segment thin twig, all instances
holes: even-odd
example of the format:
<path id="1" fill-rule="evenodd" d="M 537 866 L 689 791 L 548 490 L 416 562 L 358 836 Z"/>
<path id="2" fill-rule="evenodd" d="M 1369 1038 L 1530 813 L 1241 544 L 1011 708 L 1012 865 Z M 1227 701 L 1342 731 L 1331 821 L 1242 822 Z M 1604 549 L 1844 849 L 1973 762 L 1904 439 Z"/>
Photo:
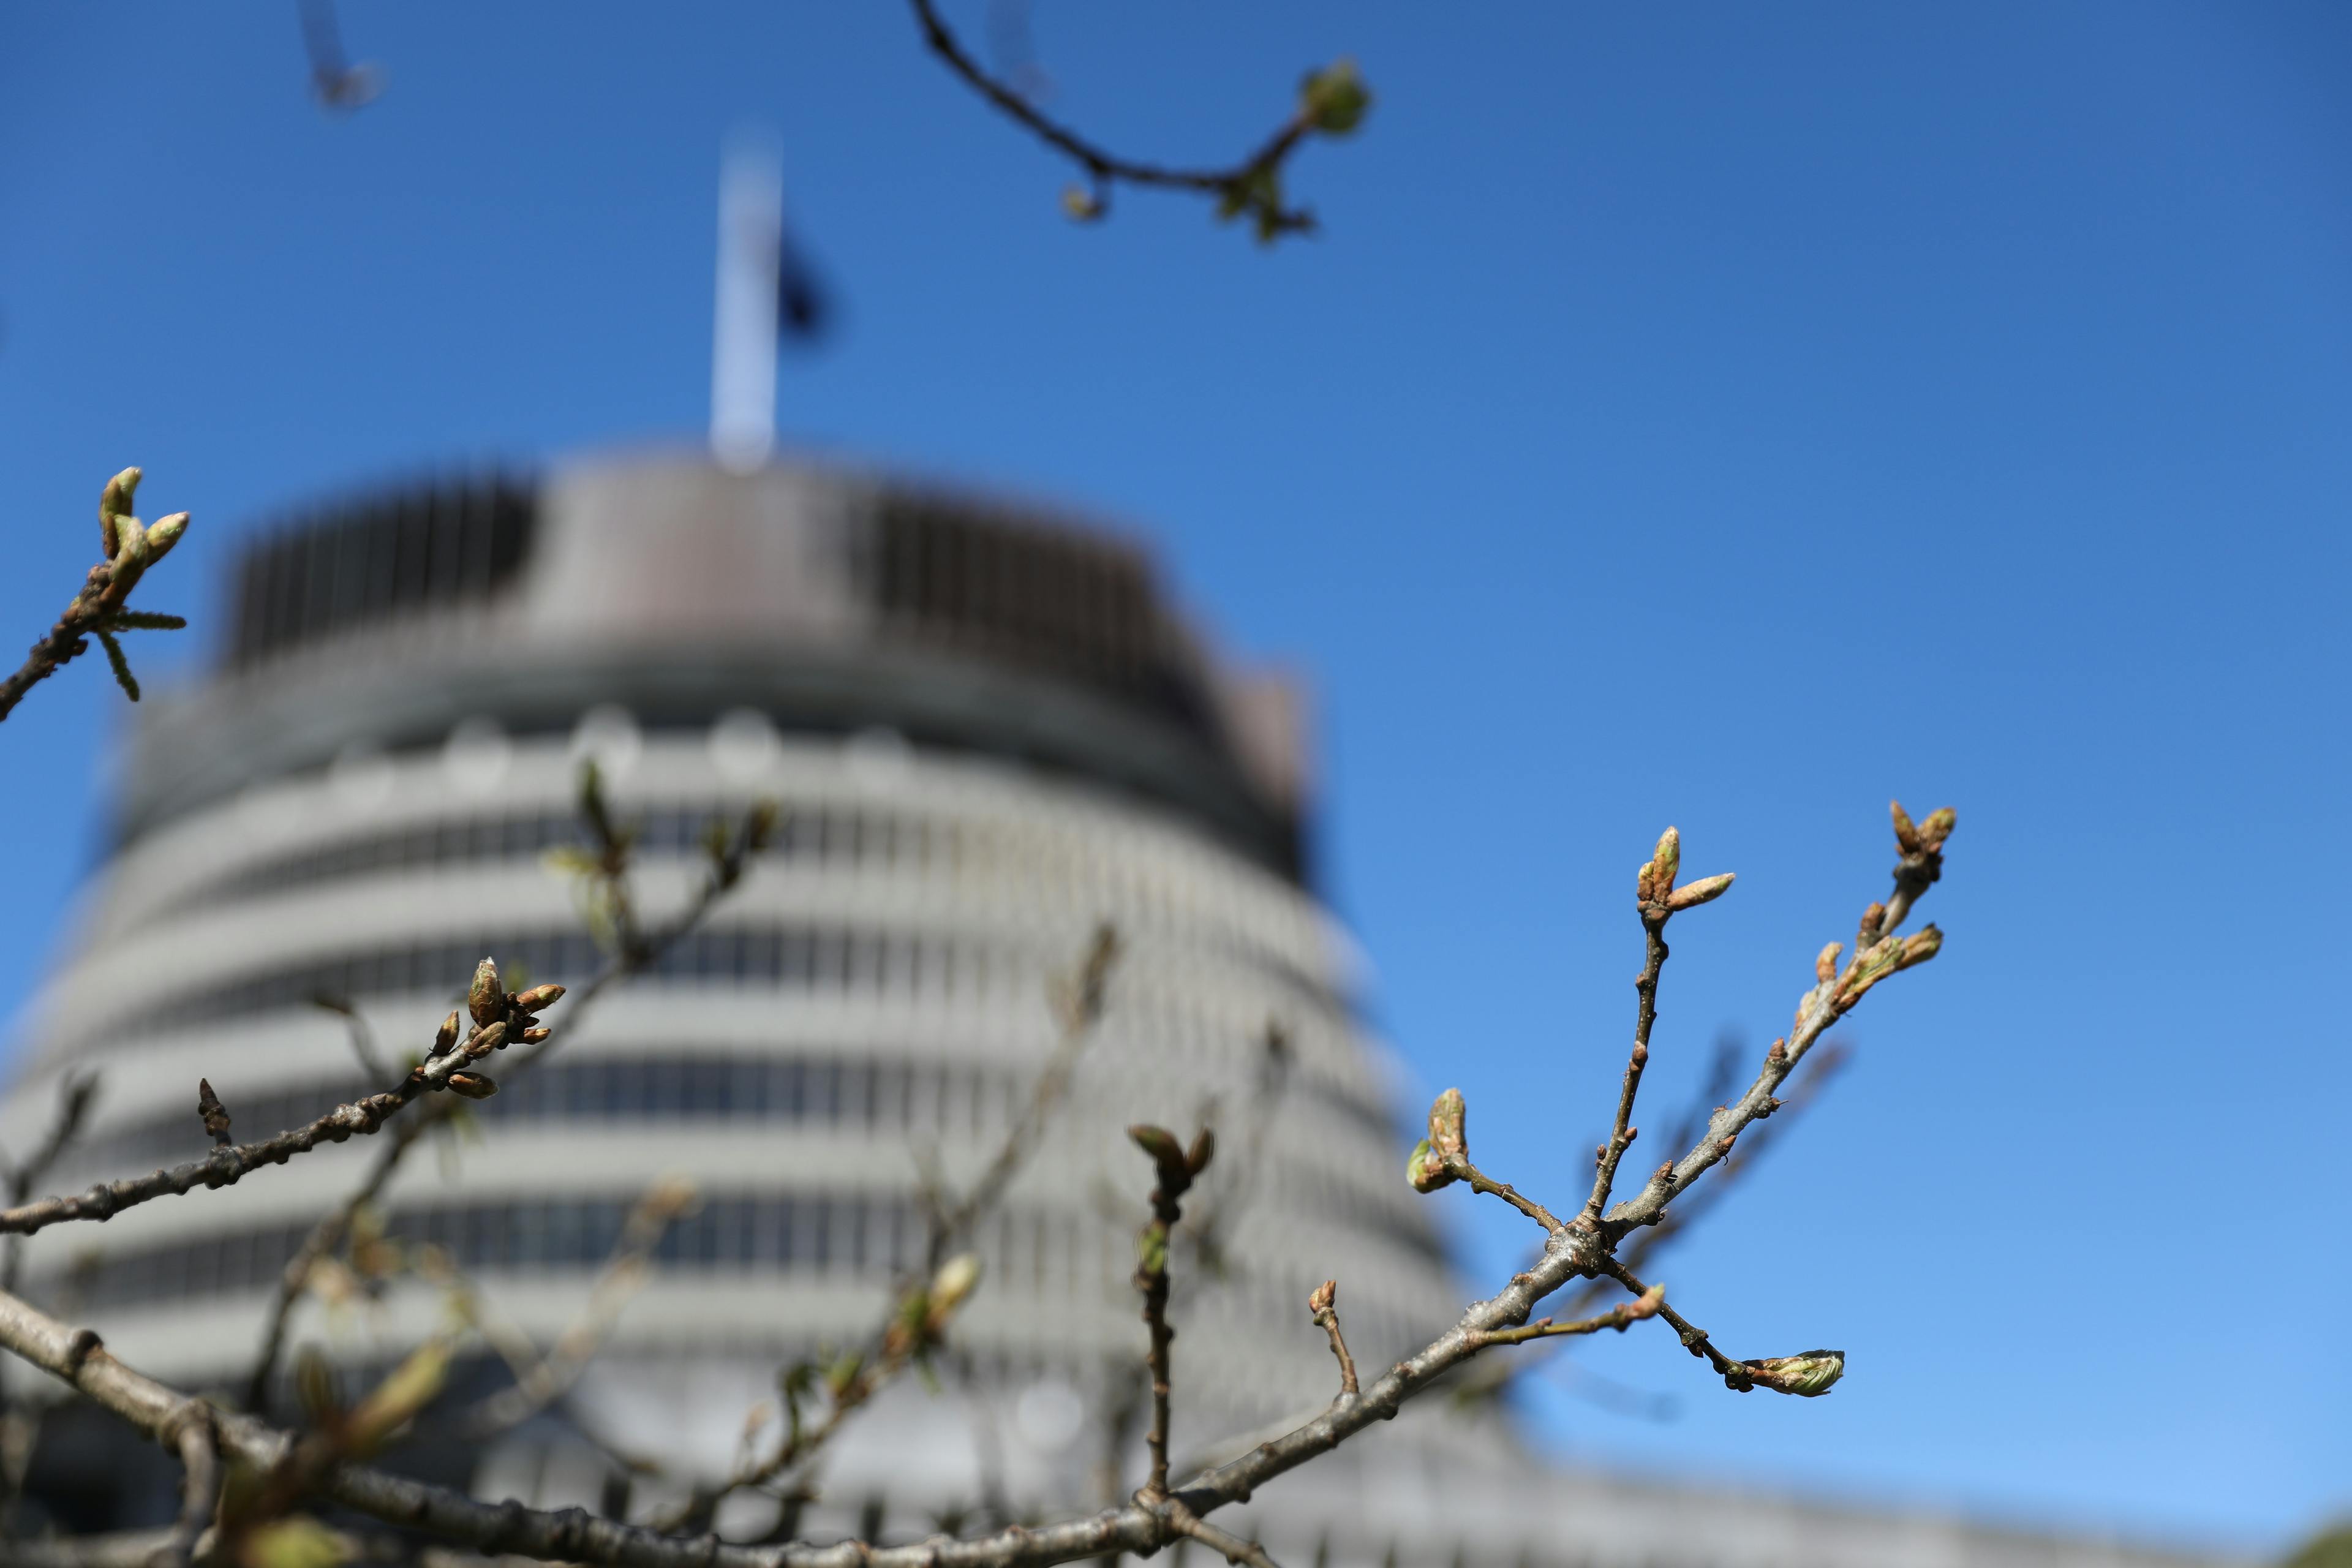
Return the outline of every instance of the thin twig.
<path id="1" fill-rule="evenodd" d="M 1311 232 L 1317 224 L 1311 210 L 1282 202 L 1277 178 L 1282 164 L 1309 133 L 1344 134 L 1352 130 L 1370 100 L 1348 63 L 1311 76 L 1297 110 L 1254 152 L 1230 167 L 1177 168 L 1130 159 L 1113 153 L 1042 112 L 1028 98 L 992 76 L 966 50 L 940 16 L 934 0 L 910 0 L 928 47 L 957 75 L 1004 114 L 1083 168 L 1091 189 L 1065 199 L 1074 216 L 1092 220 L 1107 214 L 1114 184 L 1212 194 L 1221 198 L 1223 216 L 1249 211 L 1263 240 L 1290 232 Z"/>
<path id="2" fill-rule="evenodd" d="M 0 721 L 5 721 L 32 688 L 88 650 L 89 637 L 104 637 L 119 679 L 132 700 L 138 700 L 138 687 L 110 635 L 132 629 L 174 629 L 185 624 L 178 617 L 129 610 L 126 599 L 146 571 L 165 556 L 185 531 L 190 518 L 184 511 L 145 526 L 129 511 L 142 471 L 134 468 L 123 470 L 105 486 L 100 506 L 103 559 L 87 574 L 84 584 L 47 634 L 33 645 L 21 667 L 0 682 Z"/>
<path id="3" fill-rule="evenodd" d="M 154 1560 L 159 1568 L 189 1568 L 200 1539 L 212 1524 L 220 1488 L 220 1469 L 211 1412 L 201 1401 L 189 1400 L 179 1417 L 167 1423 L 158 1436 L 167 1447 L 175 1447 L 184 1468 L 183 1505 L 168 1540 Z"/>
<path id="4" fill-rule="evenodd" d="M 1336 1280 L 1327 1280 L 1310 1295 L 1308 1302 L 1312 1321 L 1326 1330 L 1333 1353 L 1339 1363 L 1341 1379 L 1340 1398 L 1352 1398 L 1359 1393 L 1358 1374 L 1353 1358 L 1344 1339 L 1336 1309 Z"/>
<path id="5" fill-rule="evenodd" d="M 1663 1287 L 1651 1287 L 1633 1300 L 1591 1318 L 1560 1322 L 1548 1317 L 1520 1327 L 1489 1331 L 1479 1340 L 1480 1348 L 1522 1343 L 1544 1338 L 1584 1336 L 1610 1330 L 1621 1331 L 1632 1324 L 1664 1311 Z"/>
<path id="6" fill-rule="evenodd" d="M 1182 1219 L 1181 1198 L 1214 1157 L 1213 1135 L 1203 1129 L 1188 1151 L 1166 1129 L 1139 1124 L 1129 1129 L 1130 1137 L 1153 1160 L 1157 1180 L 1150 1197 L 1151 1216 L 1138 1238 L 1139 1265 L 1133 1279 L 1143 1298 L 1142 1314 L 1148 1334 L 1147 1366 L 1151 1390 L 1151 1414 L 1147 1432 L 1150 1474 L 1138 1500 L 1157 1502 L 1168 1498 L 1172 1341 L 1176 1334 L 1168 1318 L 1171 1238 Z"/>
<path id="7" fill-rule="evenodd" d="M 54 1196 L 0 1211 L 0 1233 L 28 1236 L 56 1224 L 76 1221 L 103 1221 L 131 1207 L 160 1198 L 184 1194 L 200 1186 L 210 1189 L 233 1185 L 248 1173 L 329 1144 L 372 1133 L 420 1096 L 446 1088 L 451 1078 L 505 1044 L 508 1028 L 500 1023 L 475 1029 L 453 1049 L 419 1065 L 394 1089 L 340 1105 L 313 1121 L 254 1143 L 218 1146 L 204 1158 L 142 1176 L 98 1184 L 80 1194 Z"/>
<path id="8" fill-rule="evenodd" d="M 1229 1563 L 1249 1568 L 1280 1568 L 1274 1559 L 1255 1542 L 1246 1541 L 1196 1516 L 1180 1499 L 1170 1498 L 1165 1506 L 1171 1526 L 1179 1533 L 1194 1539 L 1223 1555 Z"/>
<path id="9" fill-rule="evenodd" d="M 465 1439 L 478 1441 L 520 1426 L 574 1386 L 618 1320 L 622 1310 L 645 1282 L 648 1258 L 676 1218 L 693 1202 L 693 1188 L 683 1181 L 660 1183 L 634 1206 L 614 1249 L 589 1294 L 588 1301 L 546 1354 L 510 1387 L 485 1398 L 459 1415 L 455 1425 Z"/>

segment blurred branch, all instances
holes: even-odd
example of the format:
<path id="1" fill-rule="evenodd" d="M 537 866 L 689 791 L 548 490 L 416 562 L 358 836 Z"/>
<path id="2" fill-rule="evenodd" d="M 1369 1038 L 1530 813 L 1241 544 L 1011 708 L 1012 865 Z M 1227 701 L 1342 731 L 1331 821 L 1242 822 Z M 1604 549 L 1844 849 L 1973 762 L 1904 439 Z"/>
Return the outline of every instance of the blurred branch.
<path id="1" fill-rule="evenodd" d="M 934 0 L 909 0 L 928 46 L 953 72 L 998 110 L 1081 167 L 1088 179 L 1086 187 L 1071 186 L 1065 194 L 1065 208 L 1076 218 L 1089 222 L 1107 216 L 1115 184 L 1187 191 L 1216 196 L 1221 218 L 1248 216 L 1261 242 L 1271 242 L 1286 233 L 1310 233 L 1317 226 L 1311 210 L 1286 203 L 1281 187 L 1282 166 L 1309 134 L 1345 136 L 1358 128 L 1371 99 L 1352 61 L 1344 58 L 1305 78 L 1294 112 L 1253 153 L 1235 164 L 1219 167 L 1175 167 L 1126 158 L 1109 151 L 1039 110 L 1028 97 L 984 69 L 946 25 Z"/>

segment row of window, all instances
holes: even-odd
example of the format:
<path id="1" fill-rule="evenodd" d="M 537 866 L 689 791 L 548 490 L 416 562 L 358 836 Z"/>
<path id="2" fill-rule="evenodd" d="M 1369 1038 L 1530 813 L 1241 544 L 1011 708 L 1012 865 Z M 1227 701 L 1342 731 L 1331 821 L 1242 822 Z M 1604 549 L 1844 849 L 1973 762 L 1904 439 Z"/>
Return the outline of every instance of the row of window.
<path id="1" fill-rule="evenodd" d="M 460 997 L 482 955 L 495 955 L 504 971 L 537 978 L 584 976 L 600 967 L 604 957 L 585 931 L 569 931 L 478 936 L 458 941 L 391 942 L 357 952 L 294 963 L 185 991 L 94 1027 L 75 1046 L 100 1049 L 111 1041 L 310 1004 L 321 995 L 349 1001 L 421 992 Z M 1034 971 L 1009 951 L 921 933 L 799 924 L 698 929 L 672 943 L 646 973 L 664 981 L 722 981 L 881 997 L 942 994 L 984 989 L 995 976 L 1016 975 L 1023 985 L 1034 984 Z M 1318 1011 L 1337 1010 L 1339 1004 L 1318 987 L 1310 994 Z M 1293 971 L 1272 975 L 1296 994 L 1306 979 Z"/>
<path id="2" fill-rule="evenodd" d="M 356 876 L 535 857 L 549 849 L 584 843 L 579 818 L 570 812 L 530 810 L 479 817 L 442 819 L 342 838 L 243 864 L 217 877 L 192 883 L 154 911 L 156 915 L 197 906 L 211 907 Z M 778 824 L 769 854 L 789 860 L 846 865 L 928 866 L 942 858 L 952 861 L 961 835 L 953 821 L 821 806 L 792 806 Z M 697 851 L 715 823 L 733 827 L 742 817 L 742 805 L 675 805 L 621 814 L 643 853 L 677 856 Z"/>
<path id="3" fill-rule="evenodd" d="M 876 1193 L 713 1194 L 666 1228 L 652 1255 L 666 1272 L 835 1272 L 897 1279 L 918 1264 L 928 1238 L 925 1222 L 908 1195 Z M 394 1212 L 386 1229 L 395 1239 L 438 1247 L 468 1273 L 527 1270 L 591 1271 L 616 1248 L 634 1202 L 615 1197 L 452 1202 Z M 254 1290 L 274 1285 L 312 1227 L 304 1221 L 120 1252 L 98 1253 L 48 1278 L 50 1292 L 73 1310 L 103 1310 Z M 983 1220 L 975 1244 L 1001 1287 L 1062 1299 L 1120 1288 L 1131 1258 L 1127 1234 L 1091 1215 L 1059 1209 L 1006 1207 Z M 1237 1303 L 1281 1314 L 1291 1305 L 1286 1280 L 1236 1279 Z"/>

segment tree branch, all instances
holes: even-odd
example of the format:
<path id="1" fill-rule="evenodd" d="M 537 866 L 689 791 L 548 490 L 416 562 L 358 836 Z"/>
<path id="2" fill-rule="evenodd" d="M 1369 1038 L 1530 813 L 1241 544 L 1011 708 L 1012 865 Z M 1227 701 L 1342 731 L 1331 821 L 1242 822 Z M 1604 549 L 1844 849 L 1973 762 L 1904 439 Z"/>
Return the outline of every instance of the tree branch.
<path id="1" fill-rule="evenodd" d="M 1065 208 L 1078 219 L 1090 222 L 1107 215 L 1114 184 L 1208 194 L 1219 197 L 1221 218 L 1248 214 L 1262 242 L 1316 228 L 1311 210 L 1285 204 L 1280 188 L 1280 168 L 1308 134 L 1346 135 L 1357 128 L 1371 100 L 1351 61 L 1344 59 L 1305 79 L 1297 109 L 1254 153 L 1231 166 L 1179 168 L 1129 159 L 1109 152 L 1041 112 L 1027 98 L 989 73 L 961 45 L 940 15 L 935 0 L 909 0 L 928 47 L 953 72 L 998 110 L 1081 167 L 1088 178 L 1088 189 L 1071 188 L 1065 195 Z"/>
<path id="2" fill-rule="evenodd" d="M 82 587 L 49 631 L 32 646 L 21 667 L 0 682 L 0 721 L 5 721 L 33 687 L 86 651 L 91 636 L 104 639 L 119 681 L 134 702 L 140 694 L 112 636 L 133 629 L 174 629 L 185 624 L 178 617 L 128 610 L 126 600 L 145 571 L 163 558 L 184 534 L 191 519 L 182 511 L 145 526 L 129 511 L 142 472 L 134 467 L 117 475 L 103 489 L 100 508 L 103 560 L 90 570 Z"/>
<path id="3" fill-rule="evenodd" d="M 1327 1280 L 1310 1294 L 1308 1303 L 1313 1322 L 1326 1330 L 1334 1355 L 1339 1365 L 1341 1380 L 1340 1398 L 1351 1398 L 1359 1394 L 1359 1382 L 1355 1363 L 1342 1334 L 1336 1309 L 1336 1280 Z"/>

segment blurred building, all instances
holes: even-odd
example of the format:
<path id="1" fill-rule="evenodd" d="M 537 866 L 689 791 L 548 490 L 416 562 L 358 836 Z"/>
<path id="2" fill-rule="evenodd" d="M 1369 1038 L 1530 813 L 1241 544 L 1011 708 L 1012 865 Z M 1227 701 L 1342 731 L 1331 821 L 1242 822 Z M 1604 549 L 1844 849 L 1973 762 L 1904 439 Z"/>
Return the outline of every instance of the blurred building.
<path id="1" fill-rule="evenodd" d="M 1040 1147 L 981 1237 L 988 1271 L 934 1391 L 911 1379 L 849 1431 L 803 1529 L 909 1539 L 1003 1502 L 1024 1513 L 1096 1505 L 1103 1455 L 1129 1453 L 1141 1333 L 1130 1274 L 1147 1167 L 1118 1131 L 1133 1121 L 1217 1124 L 1225 1152 L 1195 1209 L 1215 1217 L 1215 1259 L 1180 1257 L 1177 1449 L 1188 1455 L 1319 1406 L 1335 1379 L 1305 1296 L 1333 1276 L 1359 1358 L 1377 1368 L 1450 1323 L 1468 1296 L 1402 1173 L 1390 1081 L 1359 1020 L 1357 962 L 1305 880 L 1309 769 L 1296 693 L 1217 659 L 1171 605 L 1137 548 L 1041 510 L 811 467 L 727 472 L 697 458 L 647 456 L 378 493 L 291 521 L 245 552 L 214 673 L 142 707 L 122 760 L 110 854 L 90 885 L 78 946 L 36 1008 L 27 1068 L 0 1116 L 12 1147 L 39 1128 L 65 1073 L 102 1073 L 103 1100 L 57 1186 L 201 1156 L 194 1084 L 207 1077 L 248 1137 L 310 1118 L 364 1082 L 329 997 L 354 1005 L 388 1056 L 419 1048 L 486 952 L 537 979 L 579 980 L 599 959 L 549 851 L 574 842 L 577 766 L 593 756 L 643 838 L 643 903 L 656 915 L 687 896 L 707 826 L 773 797 L 786 824 L 749 883 L 544 1064 L 478 1106 L 478 1131 L 412 1158 L 385 1204 L 391 1237 L 450 1257 L 499 1316 L 544 1347 L 573 1321 L 633 1204 L 671 1173 L 700 1193 L 578 1389 L 497 1438 L 433 1447 L 439 1476 L 548 1506 L 617 1501 L 615 1450 L 660 1456 L 676 1473 L 722 1474 L 782 1363 L 863 1340 L 922 1244 L 921 1171 L 968 1183 L 1003 1140 L 1057 1035 L 1049 993 L 1106 921 L 1125 939 L 1106 1017 Z M 1265 1492 L 1240 1519 L 1294 1564 L 2111 1564 L 2158 1562 L 2118 1548 L 1549 1473 L 1500 1420 L 1435 1402 Z M 373 1152 L 365 1139 L 218 1193 L 43 1235 L 30 1279 L 134 1364 L 199 1387 L 241 1384 L 268 1296 L 298 1243 Z M 169 1513 L 171 1472 L 159 1455 L 142 1470 L 68 1415 L 55 1421 L 36 1484 L 61 1517 Z M 364 1368 L 429 1331 L 448 1308 L 435 1284 L 403 1279 L 303 1307 L 296 1336 Z M 745 1496 L 721 1519 L 734 1534 L 771 1528 L 780 1504 Z M 484 1390 L 508 1375 L 488 1360 L 467 1373 Z"/>

